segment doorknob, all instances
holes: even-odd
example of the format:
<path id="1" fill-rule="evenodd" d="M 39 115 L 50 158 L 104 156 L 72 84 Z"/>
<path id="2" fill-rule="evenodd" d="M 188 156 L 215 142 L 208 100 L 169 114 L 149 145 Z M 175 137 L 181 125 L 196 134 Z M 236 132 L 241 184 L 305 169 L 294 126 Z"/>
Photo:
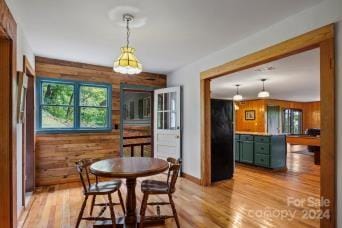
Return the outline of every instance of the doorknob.
<path id="1" fill-rule="evenodd" d="M 180 138 L 178 134 L 176 137 L 177 139 Z"/>

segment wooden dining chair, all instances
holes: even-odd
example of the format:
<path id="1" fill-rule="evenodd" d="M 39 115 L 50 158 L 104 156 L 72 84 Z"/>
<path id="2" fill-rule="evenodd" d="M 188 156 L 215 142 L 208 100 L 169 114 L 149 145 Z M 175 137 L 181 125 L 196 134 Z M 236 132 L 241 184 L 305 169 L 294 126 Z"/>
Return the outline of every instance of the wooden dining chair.
<path id="1" fill-rule="evenodd" d="M 154 180 L 144 180 L 141 185 L 141 190 L 143 193 L 143 198 L 141 207 L 140 212 L 140 223 L 139 227 L 142 228 L 145 220 L 162 219 L 174 218 L 176 222 L 178 228 L 180 227 L 179 221 L 174 202 L 172 198 L 172 194 L 174 193 L 176 189 L 175 187 L 177 179 L 179 175 L 181 164 L 181 160 L 179 159 L 177 160 L 173 158 L 166 158 L 169 163 L 169 167 L 166 182 L 162 181 Z M 162 195 L 167 193 L 170 202 L 148 202 L 149 195 Z M 171 205 L 173 215 L 166 215 L 160 216 L 160 210 L 159 205 Z M 157 206 L 157 216 L 152 216 L 146 217 L 145 214 L 147 206 Z"/>
<path id="2" fill-rule="evenodd" d="M 95 183 L 92 184 L 90 180 L 90 174 L 89 167 L 92 163 L 92 160 L 84 159 L 76 162 L 76 167 L 79 174 L 83 189 L 83 193 L 85 197 L 80 210 L 76 225 L 77 228 L 82 220 L 90 220 L 97 221 L 112 220 L 113 226 L 114 228 L 116 223 L 114 208 L 115 205 L 121 205 L 123 211 L 125 214 L 125 210 L 122 197 L 120 190 L 120 187 L 122 183 L 121 180 L 101 181 L 100 183 L 97 176 L 95 176 Z M 83 217 L 84 210 L 89 196 L 93 196 L 91 204 L 90 213 L 90 217 Z M 108 203 L 95 203 L 96 197 L 99 195 L 107 195 L 108 199 Z M 97 217 L 92 217 L 92 214 L 94 206 L 102 206 L 102 209 Z M 118 192 L 120 203 L 113 203 L 111 193 Z M 109 207 L 111 218 L 101 217 L 105 210 L 107 206 Z"/>

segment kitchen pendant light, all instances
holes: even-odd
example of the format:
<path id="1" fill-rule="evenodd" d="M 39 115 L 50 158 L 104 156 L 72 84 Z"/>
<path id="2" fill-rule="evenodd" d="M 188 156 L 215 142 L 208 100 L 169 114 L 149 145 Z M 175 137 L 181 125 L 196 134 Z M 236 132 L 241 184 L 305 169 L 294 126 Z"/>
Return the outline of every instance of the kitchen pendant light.
<path id="1" fill-rule="evenodd" d="M 234 95 L 233 100 L 236 101 L 241 101 L 243 99 L 242 95 L 239 94 L 239 89 L 240 85 L 238 83 L 236 86 L 236 95 Z"/>
<path id="2" fill-rule="evenodd" d="M 138 74 L 142 72 L 142 66 L 141 64 L 134 54 L 135 50 L 135 48 L 129 46 L 129 42 L 130 32 L 129 24 L 134 18 L 132 15 L 128 14 L 124 14 L 122 19 L 126 22 L 127 38 L 126 42 L 127 40 L 126 46 L 122 47 L 121 48 L 121 53 L 117 60 L 114 63 L 113 70 L 116 72 L 124 74 Z"/>
<path id="3" fill-rule="evenodd" d="M 270 93 L 267 91 L 265 89 L 264 82 L 268 79 L 261 79 L 262 83 L 263 83 L 263 87 L 262 91 L 259 92 L 258 95 L 259 98 L 266 98 L 270 96 Z"/>

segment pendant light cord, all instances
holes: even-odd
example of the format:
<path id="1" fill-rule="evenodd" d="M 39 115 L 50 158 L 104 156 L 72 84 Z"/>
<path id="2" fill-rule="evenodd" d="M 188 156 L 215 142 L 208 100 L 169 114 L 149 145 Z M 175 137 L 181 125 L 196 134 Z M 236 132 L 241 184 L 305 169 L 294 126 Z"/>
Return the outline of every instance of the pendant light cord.
<path id="1" fill-rule="evenodd" d="M 128 18 L 126 19 L 126 23 L 127 37 L 127 41 L 126 39 L 127 45 L 127 49 L 129 46 L 130 31 L 129 25 L 130 19 Z"/>

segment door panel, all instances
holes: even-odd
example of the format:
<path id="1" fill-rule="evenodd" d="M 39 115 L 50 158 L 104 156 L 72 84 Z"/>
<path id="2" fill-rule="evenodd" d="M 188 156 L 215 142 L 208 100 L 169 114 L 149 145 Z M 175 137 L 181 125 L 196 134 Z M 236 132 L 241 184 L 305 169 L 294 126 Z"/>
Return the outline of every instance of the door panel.
<path id="1" fill-rule="evenodd" d="M 156 117 L 154 120 L 154 145 L 155 151 L 154 155 L 158 158 L 165 159 L 168 157 L 172 157 L 177 159 L 181 157 L 181 132 L 180 109 L 180 103 L 181 91 L 180 87 L 173 87 L 169 88 L 155 90 L 154 103 L 154 116 Z"/>
<path id="2" fill-rule="evenodd" d="M 253 142 L 241 142 L 240 159 L 243 162 L 249 163 L 253 163 L 254 159 L 254 157 L 253 159 L 254 153 Z"/>
<path id="3" fill-rule="evenodd" d="M 240 161 L 240 142 L 236 140 L 235 143 L 235 161 Z"/>

